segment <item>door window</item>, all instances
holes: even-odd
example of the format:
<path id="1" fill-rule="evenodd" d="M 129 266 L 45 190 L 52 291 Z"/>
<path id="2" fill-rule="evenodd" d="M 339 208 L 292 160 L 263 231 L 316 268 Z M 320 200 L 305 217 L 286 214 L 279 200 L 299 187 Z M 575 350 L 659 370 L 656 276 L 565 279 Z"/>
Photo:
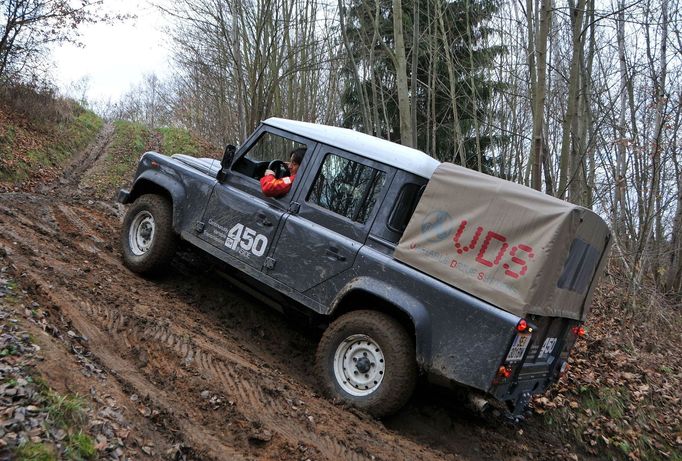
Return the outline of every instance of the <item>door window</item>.
<path id="1" fill-rule="evenodd" d="M 307 201 L 359 223 L 365 223 L 370 216 L 380 192 L 385 182 L 386 176 L 384 172 L 334 154 L 327 154 L 308 196 Z"/>
<path id="2" fill-rule="evenodd" d="M 273 133 L 264 132 L 253 145 L 234 165 L 233 170 L 255 179 L 260 179 L 264 174 L 270 162 L 274 160 L 281 160 L 285 162 L 289 161 L 291 152 L 296 149 L 301 147 L 306 148 L 306 145 Z"/>

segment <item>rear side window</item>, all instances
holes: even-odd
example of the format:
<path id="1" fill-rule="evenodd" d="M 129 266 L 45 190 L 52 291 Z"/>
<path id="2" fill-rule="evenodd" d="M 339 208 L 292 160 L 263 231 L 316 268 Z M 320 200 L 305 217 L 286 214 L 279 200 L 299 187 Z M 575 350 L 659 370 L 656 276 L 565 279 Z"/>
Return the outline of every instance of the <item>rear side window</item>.
<path id="1" fill-rule="evenodd" d="M 591 282 L 596 270 L 600 257 L 600 252 L 590 244 L 581 239 L 574 239 L 571 245 L 568 258 L 565 263 L 563 271 L 556 285 L 560 288 L 576 292 L 584 295 Z"/>
<path id="2" fill-rule="evenodd" d="M 370 215 L 376 203 L 377 198 L 385 182 L 386 173 L 343 157 L 332 154 L 327 154 L 316 178 L 307 200 L 319 206 L 359 223 L 365 223 Z"/>
<path id="3" fill-rule="evenodd" d="M 418 203 L 426 186 L 412 183 L 406 183 L 400 190 L 398 197 L 389 217 L 387 225 L 393 232 L 403 233 Z"/>

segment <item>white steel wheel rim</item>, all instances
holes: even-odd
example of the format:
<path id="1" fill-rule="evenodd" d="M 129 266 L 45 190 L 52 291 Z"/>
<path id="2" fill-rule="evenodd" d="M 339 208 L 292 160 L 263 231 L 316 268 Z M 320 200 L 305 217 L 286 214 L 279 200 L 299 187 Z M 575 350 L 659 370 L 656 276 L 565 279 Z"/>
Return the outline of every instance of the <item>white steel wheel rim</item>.
<path id="1" fill-rule="evenodd" d="M 367 396 L 376 391 L 380 386 L 385 374 L 385 361 L 383 352 L 378 344 L 369 336 L 362 334 L 357 334 L 348 337 L 340 343 L 335 352 L 333 364 L 335 378 L 340 387 L 346 392 L 354 396 Z"/>
<path id="2" fill-rule="evenodd" d="M 155 221 L 153 215 L 148 211 L 145 210 L 138 213 L 131 224 L 129 232 L 129 245 L 131 250 L 134 255 L 139 256 L 144 255 L 151 248 L 155 233 Z"/>

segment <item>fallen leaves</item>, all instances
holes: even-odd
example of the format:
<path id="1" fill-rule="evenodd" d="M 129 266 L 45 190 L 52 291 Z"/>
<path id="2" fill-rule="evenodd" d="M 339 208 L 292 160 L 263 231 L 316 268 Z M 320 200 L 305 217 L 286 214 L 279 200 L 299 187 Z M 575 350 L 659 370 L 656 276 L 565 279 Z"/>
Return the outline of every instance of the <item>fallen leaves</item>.
<path id="1" fill-rule="evenodd" d="M 562 379 L 545 395 L 535 398 L 533 404 L 535 413 L 556 425 L 593 455 L 637 460 L 644 459 L 677 459 L 682 457 L 682 346 L 679 335 L 631 328 L 620 303 L 624 296 L 619 287 L 605 285 L 597 295 L 589 322 L 590 336 L 578 341 L 570 359 L 571 366 Z M 670 325 L 682 325 L 682 313 L 671 310 L 675 316 Z"/>

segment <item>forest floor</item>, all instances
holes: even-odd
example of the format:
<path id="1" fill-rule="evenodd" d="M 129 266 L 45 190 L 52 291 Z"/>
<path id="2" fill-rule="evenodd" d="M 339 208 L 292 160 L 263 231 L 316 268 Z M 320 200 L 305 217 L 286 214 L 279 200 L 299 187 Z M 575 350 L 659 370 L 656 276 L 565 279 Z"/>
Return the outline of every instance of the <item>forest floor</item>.
<path id="1" fill-rule="evenodd" d="M 19 444 L 52 444 L 60 457 L 70 458 L 67 442 L 82 432 L 93 439 L 97 457 L 105 459 L 430 460 L 602 459 L 615 456 L 645 457 L 633 444 L 612 449 L 611 434 L 601 427 L 604 421 L 591 425 L 596 443 L 577 444 L 573 434 L 580 421 L 556 410 L 583 411 L 583 402 L 567 394 L 595 383 L 578 382 L 589 370 L 592 340 L 580 346 L 576 374 L 567 376 L 550 396 L 536 402 L 535 413 L 519 425 L 510 424 L 496 411 L 482 416 L 465 407 L 455 393 L 421 382 L 412 401 L 398 414 L 380 421 L 358 411 L 337 405 L 321 397 L 313 369 L 314 353 L 319 334 L 302 323 L 279 314 L 225 281 L 205 258 L 188 249 L 179 253 L 165 277 L 149 280 L 128 271 L 121 262 L 118 238 L 124 208 L 113 201 L 114 184 L 92 186 L 92 179 L 106 169 L 106 151 L 116 139 L 114 126 L 106 124 L 92 143 L 50 178 L 0 192 L 0 320 L 3 336 L 21 333 L 22 344 L 33 345 L 24 361 L 21 347 L 3 348 L 0 393 L 1 432 L 0 459 L 10 459 Z M 6 390 L 42 382 L 55 395 L 78 396 L 91 423 L 63 427 L 66 434 L 52 431 L 30 437 L 16 423 L 17 407 L 17 394 Z M 663 418 L 665 440 L 681 443 L 679 387 L 665 391 L 673 401 Z M 680 384 L 680 357 L 659 371 L 662 383 L 641 388 L 634 369 L 624 368 L 642 393 Z M 40 415 L 39 403 L 30 408 Z"/>

